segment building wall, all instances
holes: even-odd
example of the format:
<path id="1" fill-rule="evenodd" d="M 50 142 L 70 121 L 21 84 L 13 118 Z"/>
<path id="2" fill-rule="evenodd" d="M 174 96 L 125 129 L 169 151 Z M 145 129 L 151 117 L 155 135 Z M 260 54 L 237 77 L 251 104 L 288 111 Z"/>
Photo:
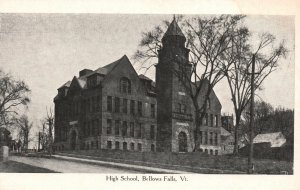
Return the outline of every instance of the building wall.
<path id="1" fill-rule="evenodd" d="M 115 149 L 119 142 L 119 149 L 123 150 L 123 143 L 127 143 L 127 150 L 145 151 L 155 151 L 156 147 L 156 106 L 156 99 L 146 95 L 146 90 L 130 64 L 119 64 L 105 79 L 101 84 L 95 87 L 77 91 L 72 94 L 71 92 L 64 98 L 55 101 L 56 118 L 55 129 L 55 144 L 58 150 L 63 150 L 72 149 L 71 145 L 72 133 L 74 130 L 76 134 L 76 142 L 75 149 Z M 131 93 L 122 93 L 120 90 L 120 81 L 124 76 L 131 82 Z M 75 108 L 71 106 L 75 100 L 81 105 L 79 111 L 74 114 L 69 110 Z M 126 135 L 122 135 L 122 126 L 125 121 L 127 125 Z M 131 114 L 130 105 L 131 101 L 135 101 L 134 108 L 135 114 Z M 119 112 L 115 111 L 115 100 L 119 98 Z M 112 103 L 112 110 L 108 110 L 108 97 L 111 97 Z M 120 122 L 119 134 L 115 132 L 116 121 Z M 142 115 L 138 115 L 138 101 L 142 106 Z M 133 137 L 130 133 L 130 126 L 132 122 L 134 125 L 134 132 Z M 124 110 L 124 99 L 127 99 L 127 111 Z M 154 117 L 151 113 L 151 105 L 154 105 Z M 108 121 L 111 121 L 111 127 L 108 127 Z M 151 127 L 154 132 L 151 136 Z M 141 124 L 141 130 L 137 129 Z M 137 134 L 141 131 L 141 136 Z M 63 137 L 59 134 L 63 133 Z M 70 89 L 73 88 L 71 84 Z"/>

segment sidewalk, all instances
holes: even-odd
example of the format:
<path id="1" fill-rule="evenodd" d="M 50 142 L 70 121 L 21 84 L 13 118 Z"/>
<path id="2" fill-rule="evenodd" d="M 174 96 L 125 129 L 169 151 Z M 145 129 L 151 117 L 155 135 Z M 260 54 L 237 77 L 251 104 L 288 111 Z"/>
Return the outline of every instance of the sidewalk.
<path id="1" fill-rule="evenodd" d="M 84 163 L 93 164 L 109 167 L 118 168 L 129 170 L 133 170 L 145 173 L 161 173 L 180 174 L 184 173 L 186 174 L 190 174 L 193 172 L 182 171 L 169 169 L 159 168 L 144 166 L 128 164 L 112 162 L 96 160 L 88 158 L 81 158 L 69 156 L 59 155 L 53 155 L 54 158 L 61 159 L 71 161 L 75 161 Z M 83 156 L 86 157 L 91 157 L 89 156 Z"/>
<path id="2" fill-rule="evenodd" d="M 93 165 L 93 164 L 75 161 L 59 159 L 52 158 L 52 159 L 40 157 L 36 157 L 30 156 L 32 157 L 22 156 L 10 156 L 8 160 L 16 162 L 23 164 L 29 165 L 34 167 L 43 168 L 47 170 L 50 170 L 54 172 L 65 173 L 96 173 L 100 174 L 101 173 L 105 174 L 112 173 L 116 174 L 135 173 L 140 173 L 138 172 L 133 170 L 129 170 L 118 168 L 108 167 L 97 165 Z M 26 173 L 31 173 L 36 172 L 29 168 Z M 41 171 L 35 171 L 37 172 L 43 172 Z"/>

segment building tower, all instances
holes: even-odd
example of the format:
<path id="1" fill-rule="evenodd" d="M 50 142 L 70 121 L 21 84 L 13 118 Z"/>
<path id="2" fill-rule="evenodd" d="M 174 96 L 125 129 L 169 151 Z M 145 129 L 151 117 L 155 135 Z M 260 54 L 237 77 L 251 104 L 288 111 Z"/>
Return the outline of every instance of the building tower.
<path id="1" fill-rule="evenodd" d="M 173 21 L 172 21 L 162 39 L 162 47 L 159 51 L 158 62 L 156 66 L 157 113 L 157 151 L 161 151 L 184 152 L 192 150 L 191 143 L 193 138 L 192 131 L 193 123 L 191 109 L 192 104 L 188 95 L 185 91 L 185 88 L 180 84 L 182 80 L 179 79 L 179 71 L 185 71 L 185 74 L 191 74 L 191 66 L 188 61 L 189 51 L 185 46 L 186 39 L 174 17 Z"/>

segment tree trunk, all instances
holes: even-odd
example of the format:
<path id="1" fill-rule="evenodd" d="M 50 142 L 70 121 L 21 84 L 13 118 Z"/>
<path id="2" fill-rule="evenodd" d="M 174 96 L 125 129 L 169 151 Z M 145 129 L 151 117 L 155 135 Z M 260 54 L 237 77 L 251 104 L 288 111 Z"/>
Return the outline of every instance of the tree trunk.
<path id="1" fill-rule="evenodd" d="M 194 135 L 195 146 L 193 151 L 195 152 L 199 150 L 200 149 L 201 139 L 200 137 L 199 139 L 201 121 L 200 123 L 202 116 L 199 118 L 199 110 L 196 110 L 195 115 L 195 122 L 196 126 L 195 130 Z"/>
<path id="2" fill-rule="evenodd" d="M 235 139 L 234 144 L 234 149 L 233 153 L 234 155 L 238 155 L 239 143 L 238 130 L 240 126 L 240 119 L 241 115 L 242 114 L 238 113 L 236 115 L 236 124 L 234 132 L 234 141 Z"/>

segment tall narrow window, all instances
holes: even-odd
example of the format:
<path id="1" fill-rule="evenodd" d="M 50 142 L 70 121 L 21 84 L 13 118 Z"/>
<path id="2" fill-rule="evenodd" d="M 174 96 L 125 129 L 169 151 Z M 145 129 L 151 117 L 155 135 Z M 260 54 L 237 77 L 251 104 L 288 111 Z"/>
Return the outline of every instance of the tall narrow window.
<path id="1" fill-rule="evenodd" d="M 129 79 L 125 77 L 123 77 L 122 79 L 121 77 L 120 84 L 120 89 L 121 93 L 129 93 L 130 95 L 131 91 L 131 83 Z"/>
<path id="2" fill-rule="evenodd" d="M 155 118 L 155 104 L 151 104 L 151 117 L 154 118 Z"/>
<path id="3" fill-rule="evenodd" d="M 138 101 L 138 115 L 141 116 L 142 116 L 142 102 Z"/>
<path id="4" fill-rule="evenodd" d="M 120 144 L 117 140 L 115 143 L 115 149 L 118 150 L 120 149 Z"/>
<path id="5" fill-rule="evenodd" d="M 204 132 L 205 137 L 204 140 L 204 144 L 208 144 L 208 132 Z"/>
<path id="6" fill-rule="evenodd" d="M 112 141 L 107 141 L 107 149 L 112 149 Z"/>
<path id="7" fill-rule="evenodd" d="M 210 145 L 213 145 L 213 133 L 211 132 L 210 131 L 209 140 Z"/>
<path id="8" fill-rule="evenodd" d="M 90 112 L 90 99 L 87 99 L 86 104 L 87 102 L 86 108 L 86 112 Z"/>
<path id="9" fill-rule="evenodd" d="M 218 115 L 215 115 L 215 127 L 218 127 Z"/>
<path id="10" fill-rule="evenodd" d="M 123 99 L 123 113 L 127 113 L 127 108 L 128 100 L 127 99 Z"/>
<path id="11" fill-rule="evenodd" d="M 86 130 L 86 123 L 84 121 L 83 126 L 83 133 L 84 137 L 88 136 L 86 134 L 87 131 Z"/>
<path id="12" fill-rule="evenodd" d="M 93 97 L 91 97 L 90 100 L 90 104 L 89 111 L 92 112 L 93 112 L 93 108 L 94 102 L 93 101 Z"/>
<path id="13" fill-rule="evenodd" d="M 122 132 L 122 136 L 124 136 L 122 137 L 127 136 L 127 122 L 125 121 L 123 121 Z"/>
<path id="14" fill-rule="evenodd" d="M 130 102 L 130 114 L 133 115 L 135 114 L 135 102 L 136 101 L 132 100 Z"/>
<path id="15" fill-rule="evenodd" d="M 138 143 L 138 151 L 142 151 L 142 144 L 140 143 Z"/>
<path id="16" fill-rule="evenodd" d="M 97 100 L 96 111 L 100 111 L 101 99 L 99 94 L 97 97 Z"/>
<path id="17" fill-rule="evenodd" d="M 98 133 L 100 136 L 102 133 L 102 124 L 100 120 L 98 119 L 97 121 Z"/>
<path id="18" fill-rule="evenodd" d="M 130 150 L 132 150 L 133 152 L 134 148 L 134 143 L 130 143 Z"/>
<path id="19" fill-rule="evenodd" d="M 203 121 L 204 125 L 206 125 L 207 127 L 208 123 L 208 114 L 206 112 L 205 115 L 203 119 L 204 119 L 204 123 Z"/>
<path id="20" fill-rule="evenodd" d="M 134 137 L 134 123 L 132 122 L 130 122 L 130 137 Z"/>
<path id="21" fill-rule="evenodd" d="M 115 98 L 115 112 L 118 113 L 120 112 L 120 98 L 116 97 Z"/>
<path id="22" fill-rule="evenodd" d="M 219 134 L 215 133 L 215 139 L 214 137 L 215 143 L 215 145 L 218 145 L 218 135 Z"/>
<path id="23" fill-rule="evenodd" d="M 155 145 L 153 144 L 151 144 L 151 152 L 155 152 Z"/>
<path id="24" fill-rule="evenodd" d="M 115 123 L 115 135 L 118 136 L 120 135 L 120 120 L 116 120 Z"/>
<path id="25" fill-rule="evenodd" d="M 92 120 L 92 136 L 96 136 L 96 124 L 95 120 Z"/>
<path id="26" fill-rule="evenodd" d="M 107 119 L 107 135 L 113 134 L 112 133 L 112 120 L 111 119 Z"/>
<path id="27" fill-rule="evenodd" d="M 112 97 L 111 96 L 107 96 L 107 110 L 108 112 L 112 112 Z"/>
<path id="28" fill-rule="evenodd" d="M 87 125 L 87 136 L 90 136 L 90 122 L 88 122 Z"/>
<path id="29" fill-rule="evenodd" d="M 127 150 L 127 142 L 123 142 L 123 150 Z"/>
<path id="30" fill-rule="evenodd" d="M 140 122 L 139 125 L 137 127 L 137 138 L 142 138 L 142 125 Z"/>
<path id="31" fill-rule="evenodd" d="M 210 124 L 212 128 L 214 125 L 214 120 L 213 122 L 214 118 L 213 114 L 210 114 Z"/>
<path id="32" fill-rule="evenodd" d="M 155 139 L 155 126 L 153 125 L 151 125 L 150 130 L 150 139 L 153 139 L 151 140 Z"/>

